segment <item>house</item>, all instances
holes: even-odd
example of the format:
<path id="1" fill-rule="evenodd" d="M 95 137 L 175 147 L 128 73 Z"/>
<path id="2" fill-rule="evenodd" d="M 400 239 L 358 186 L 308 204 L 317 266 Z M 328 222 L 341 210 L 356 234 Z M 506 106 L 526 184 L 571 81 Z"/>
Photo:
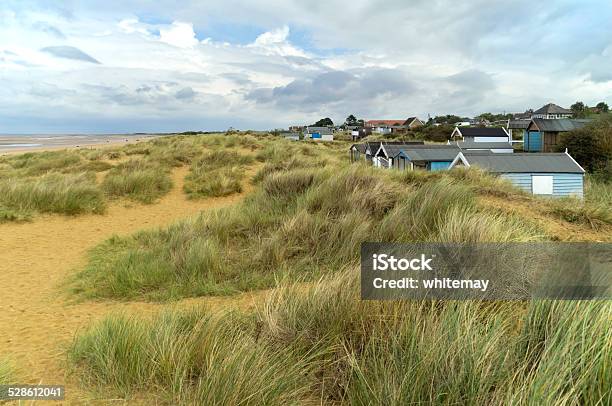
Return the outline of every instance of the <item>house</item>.
<path id="1" fill-rule="evenodd" d="M 511 142 L 510 134 L 502 127 L 456 127 L 451 134 L 451 139 L 455 139 L 460 138 L 464 141 L 479 142 Z"/>
<path id="2" fill-rule="evenodd" d="M 333 141 L 333 133 L 331 128 L 327 127 L 318 127 L 310 126 L 306 128 L 306 138 L 310 138 L 316 141 Z"/>
<path id="3" fill-rule="evenodd" d="M 526 130 L 523 141 L 523 150 L 529 152 L 553 152 L 556 146 L 560 140 L 560 136 L 565 132 L 581 128 L 588 124 L 592 120 L 584 119 L 551 119 L 533 118 Z"/>
<path id="4" fill-rule="evenodd" d="M 557 105 L 553 103 L 548 103 L 539 109 L 533 112 L 531 116 L 532 119 L 536 118 L 547 119 L 555 119 L 572 118 L 573 114 L 572 110 L 566 109 Z"/>
<path id="5" fill-rule="evenodd" d="M 365 122 L 365 127 L 371 128 L 374 131 L 384 134 L 388 134 L 394 132 L 403 131 L 420 127 L 424 125 L 422 121 L 416 117 L 411 117 L 407 119 L 399 119 L 391 120 L 387 119 L 383 120 L 369 120 Z"/>
<path id="6" fill-rule="evenodd" d="M 561 153 L 523 153 L 503 154 L 481 151 L 461 151 L 451 163 L 450 169 L 461 166 L 470 167 L 478 167 L 486 171 L 506 179 L 525 191 L 538 195 L 561 197 L 573 196 L 583 198 L 584 175 L 585 171 L 567 152 Z"/>
<path id="7" fill-rule="evenodd" d="M 460 150 L 456 145 L 409 144 L 382 144 L 375 155 L 375 166 L 398 169 L 403 170 L 408 169 L 412 170 L 417 169 L 421 169 L 434 171 L 447 169 L 452 161 Z"/>
<path id="8" fill-rule="evenodd" d="M 404 122 L 403 126 L 407 128 L 408 129 L 413 129 L 418 128 L 424 126 L 424 124 L 421 120 L 416 117 L 410 117 Z"/>
<path id="9" fill-rule="evenodd" d="M 369 120 L 365 122 L 365 127 L 368 127 L 372 129 L 372 131 L 377 132 L 383 134 L 388 134 L 392 132 L 392 127 L 397 127 L 402 126 L 405 121 L 404 119 L 398 119 L 394 120 Z"/>
<path id="10" fill-rule="evenodd" d="M 455 142 L 451 144 L 458 146 L 461 150 L 474 151 L 490 151 L 496 153 L 513 153 L 514 151 L 512 145 L 508 142 L 483 142 L 464 141 L 460 142 Z"/>

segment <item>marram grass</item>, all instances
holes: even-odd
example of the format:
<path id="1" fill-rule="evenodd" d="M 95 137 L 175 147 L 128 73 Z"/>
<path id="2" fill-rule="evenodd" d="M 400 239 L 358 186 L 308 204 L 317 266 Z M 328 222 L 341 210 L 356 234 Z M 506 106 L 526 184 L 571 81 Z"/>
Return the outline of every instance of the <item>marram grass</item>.
<path id="1" fill-rule="evenodd" d="M 612 308 L 609 302 L 536 301 L 532 302 L 422 301 L 360 301 L 358 271 L 352 268 L 309 284 L 283 282 L 258 309 L 244 314 L 234 313 L 211 314 L 203 311 L 172 311 L 150 319 L 117 315 L 96 324 L 75 339 L 69 356 L 85 382 L 128 396 L 151 390 L 169 404 L 296 404 L 305 403 L 330 404 L 571 404 L 608 405 L 612 399 L 611 377 L 612 339 L 609 323 Z"/>

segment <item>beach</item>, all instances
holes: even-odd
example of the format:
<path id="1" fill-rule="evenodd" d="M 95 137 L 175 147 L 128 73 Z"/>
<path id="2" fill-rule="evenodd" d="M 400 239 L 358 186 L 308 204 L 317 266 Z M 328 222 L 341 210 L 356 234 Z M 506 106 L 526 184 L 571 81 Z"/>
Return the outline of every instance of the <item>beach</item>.
<path id="1" fill-rule="evenodd" d="M 26 134 L 22 135 L 8 134 L 0 134 L 0 155 L 15 154 L 36 151 L 64 149 L 83 148 L 106 145 L 121 145 L 148 140 L 161 136 L 160 134 Z"/>

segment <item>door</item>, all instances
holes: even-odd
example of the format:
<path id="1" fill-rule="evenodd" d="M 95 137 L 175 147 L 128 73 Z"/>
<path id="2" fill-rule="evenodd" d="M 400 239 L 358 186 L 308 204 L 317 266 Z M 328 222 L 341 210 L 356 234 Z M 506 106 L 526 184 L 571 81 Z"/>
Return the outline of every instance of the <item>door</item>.
<path id="1" fill-rule="evenodd" d="M 553 195 L 553 176 L 549 176 L 533 175 L 532 178 L 532 193 L 538 195 Z"/>

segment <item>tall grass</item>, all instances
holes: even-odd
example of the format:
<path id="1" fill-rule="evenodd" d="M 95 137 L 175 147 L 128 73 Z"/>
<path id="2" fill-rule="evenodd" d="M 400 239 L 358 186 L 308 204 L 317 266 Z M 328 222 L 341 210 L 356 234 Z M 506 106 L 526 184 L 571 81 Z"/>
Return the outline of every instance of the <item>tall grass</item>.
<path id="1" fill-rule="evenodd" d="M 419 187 L 408 188 L 390 175 L 382 174 L 371 168 L 356 166 L 338 170 L 328 169 L 297 169 L 272 171 L 263 177 L 260 188 L 238 205 L 167 228 L 110 240 L 93 251 L 89 265 L 77 277 L 77 292 L 93 297 L 164 299 L 206 294 L 225 294 L 246 290 L 271 287 L 277 277 L 290 274 L 294 277 L 312 279 L 343 266 L 358 263 L 359 248 L 362 241 L 436 241 L 459 242 L 532 241 L 545 238 L 539 230 L 524 219 L 487 212 L 476 205 L 473 190 L 459 181 L 444 178 L 426 183 Z"/>
<path id="2" fill-rule="evenodd" d="M 168 170 L 163 167 L 144 160 L 130 160 L 117 166 L 108 172 L 101 185 L 102 188 L 107 195 L 111 197 L 127 197 L 133 200 L 148 204 L 154 203 L 158 199 L 167 193 L 172 187 L 172 181 Z"/>
<path id="3" fill-rule="evenodd" d="M 612 396 L 611 380 L 612 332 L 608 327 L 612 307 L 607 301 L 581 302 L 549 301 L 490 303 L 471 301 L 460 302 L 413 301 L 377 302 L 360 300 L 358 271 L 349 269 L 309 285 L 283 283 L 254 313 L 211 316 L 193 312 L 171 312 L 150 320 L 112 316 L 91 328 L 75 340 L 70 356 L 87 383 L 107 386 L 127 395 L 152 386 L 170 403 L 248 404 L 252 402 L 266 403 L 373 404 L 609 404 Z"/>
<path id="4" fill-rule="evenodd" d="M 188 312 L 168 311 L 149 321 L 121 315 L 109 317 L 76 339 L 70 351 L 70 359 L 81 368 L 86 384 L 110 387 L 123 396 L 142 391 L 157 390 L 162 399 L 169 403 L 194 404 L 252 405 L 267 404 L 288 404 L 302 399 L 309 389 L 305 381 L 309 374 L 309 355 L 295 360 L 288 351 L 281 349 L 273 351 L 240 327 L 245 323 L 237 316 L 230 314 L 223 317 L 212 316 L 196 309 Z"/>
<path id="5" fill-rule="evenodd" d="M 244 166 L 250 164 L 254 158 L 247 155 L 243 155 L 232 151 L 219 150 L 208 153 L 192 163 L 189 174 L 185 177 L 184 192 L 191 198 L 196 198 L 226 196 L 232 194 L 242 192 L 242 180 L 244 176 Z"/>
<path id="6" fill-rule="evenodd" d="M 0 205 L 21 213 L 25 212 L 36 211 L 44 213 L 56 213 L 72 215 L 83 213 L 102 213 L 105 209 L 105 203 L 103 195 L 95 183 L 95 178 L 92 173 L 87 173 L 63 175 L 56 173 L 51 173 L 38 178 L 11 179 L 0 182 Z"/>

